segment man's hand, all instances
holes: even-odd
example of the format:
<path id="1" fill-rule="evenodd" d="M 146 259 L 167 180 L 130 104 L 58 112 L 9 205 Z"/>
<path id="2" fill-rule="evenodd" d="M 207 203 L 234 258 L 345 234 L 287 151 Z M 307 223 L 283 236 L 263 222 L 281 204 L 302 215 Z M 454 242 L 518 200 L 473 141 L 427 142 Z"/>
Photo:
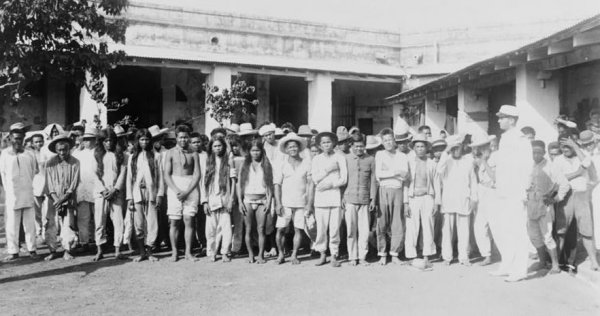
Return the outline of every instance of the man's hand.
<path id="1" fill-rule="evenodd" d="M 314 207 L 310 205 L 308 206 L 306 206 L 305 208 L 306 214 L 304 215 L 309 215 L 314 214 Z"/>
<path id="2" fill-rule="evenodd" d="M 247 208 L 245 204 L 246 203 L 240 202 L 239 203 L 240 209 L 243 215 L 246 216 L 248 212 Z"/>
<path id="3" fill-rule="evenodd" d="M 319 183 L 316 188 L 317 191 L 322 192 L 330 189 L 334 187 L 333 186 L 329 181 L 323 181 Z"/>
<path id="4" fill-rule="evenodd" d="M 284 213 L 284 209 L 282 205 L 276 205 L 275 207 L 275 211 L 278 216 L 283 216 Z"/>
<path id="5" fill-rule="evenodd" d="M 407 218 L 411 218 L 411 210 L 409 204 L 410 203 L 404 203 L 404 207 L 405 217 Z"/>
<path id="6" fill-rule="evenodd" d="M 156 199 L 156 208 L 157 210 L 160 209 L 163 203 L 163 196 L 158 196 Z"/>
<path id="7" fill-rule="evenodd" d="M 184 192 L 182 191 L 178 191 L 176 194 L 178 200 L 182 202 L 184 202 L 189 194 L 189 193 Z"/>
<path id="8" fill-rule="evenodd" d="M 210 209 L 207 202 L 205 202 L 201 205 L 203 206 L 203 210 L 206 216 L 210 216 Z"/>
<path id="9" fill-rule="evenodd" d="M 127 209 L 133 212 L 134 211 L 135 211 L 133 200 L 129 199 L 131 200 L 127 200 Z"/>
<path id="10" fill-rule="evenodd" d="M 370 202 L 369 207 L 369 211 L 371 212 L 375 211 L 377 207 L 376 203 L 374 199 L 373 198 Z"/>

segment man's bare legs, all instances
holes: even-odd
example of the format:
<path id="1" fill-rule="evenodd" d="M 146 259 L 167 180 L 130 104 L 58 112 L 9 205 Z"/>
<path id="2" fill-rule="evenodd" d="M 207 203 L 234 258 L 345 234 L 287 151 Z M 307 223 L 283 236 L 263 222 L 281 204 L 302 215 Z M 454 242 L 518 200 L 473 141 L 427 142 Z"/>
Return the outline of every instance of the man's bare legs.
<path id="1" fill-rule="evenodd" d="M 140 255 L 134 258 L 133 261 L 135 262 L 139 262 L 147 259 L 148 258 L 145 250 L 144 239 L 142 238 L 136 238 L 136 240 Z"/>
<path id="2" fill-rule="evenodd" d="M 597 259 L 596 249 L 595 244 L 593 238 L 587 237 L 582 237 L 582 241 L 584 248 L 585 248 L 591 263 L 590 267 L 592 271 L 598 271 L 599 267 Z"/>
<path id="3" fill-rule="evenodd" d="M 286 228 L 277 228 L 276 237 L 276 243 L 278 251 L 278 257 L 276 261 L 277 264 L 281 264 L 285 262 L 284 258 L 285 232 Z"/>
<path id="4" fill-rule="evenodd" d="M 193 262 L 199 260 L 194 256 L 192 254 L 192 243 L 194 236 L 194 218 L 191 216 L 184 215 L 183 217 L 185 229 L 184 235 L 185 243 L 185 259 Z"/>
<path id="5" fill-rule="evenodd" d="M 181 219 L 172 219 L 171 217 L 170 222 L 170 231 L 169 233 L 172 251 L 172 255 L 170 259 L 172 262 L 176 262 L 178 259 L 178 255 L 177 242 L 179 235 L 179 226 L 181 222 Z"/>
<path id="6" fill-rule="evenodd" d="M 296 265 L 301 263 L 297 257 L 297 254 L 302 241 L 302 238 L 303 230 L 296 228 L 295 229 L 293 241 L 293 251 L 291 257 L 291 261 L 293 265 Z"/>
<path id="7" fill-rule="evenodd" d="M 245 219 L 246 223 L 245 236 L 245 241 L 248 254 L 248 263 L 254 263 L 256 262 L 254 256 L 254 254 L 252 246 L 252 234 L 251 236 L 252 230 L 252 220 L 253 214 L 250 214 L 250 210 L 248 210 L 249 214 L 244 215 L 247 217 Z"/>
<path id="8" fill-rule="evenodd" d="M 265 229 L 264 225 L 262 226 L 264 227 L 256 229 L 258 230 L 258 241 L 259 251 L 257 261 L 258 264 L 262 264 L 266 263 L 264 256 L 265 242 L 266 238 L 265 233 Z"/>

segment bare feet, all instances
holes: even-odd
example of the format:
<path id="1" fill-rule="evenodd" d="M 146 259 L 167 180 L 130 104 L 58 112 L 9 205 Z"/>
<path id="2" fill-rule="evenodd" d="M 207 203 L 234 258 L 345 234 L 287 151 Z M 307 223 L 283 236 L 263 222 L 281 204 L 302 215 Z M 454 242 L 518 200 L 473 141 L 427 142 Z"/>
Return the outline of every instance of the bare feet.
<path id="1" fill-rule="evenodd" d="M 256 261 L 254 257 L 252 257 L 248 259 L 248 263 L 251 264 L 257 263 L 256 262 Z"/>
<path id="2" fill-rule="evenodd" d="M 69 261 L 74 259 L 75 258 L 71 255 L 69 251 L 65 251 L 63 255 L 63 259 Z"/>
<path id="3" fill-rule="evenodd" d="M 189 261 L 194 262 L 198 261 L 198 258 L 197 258 L 191 254 L 186 254 L 185 256 L 185 260 Z"/>
<path id="4" fill-rule="evenodd" d="M 350 260 L 350 263 L 349 261 L 350 266 L 357 266 L 358 262 L 358 260 Z"/>
<path id="5" fill-rule="evenodd" d="M 363 266 L 370 266 L 370 263 L 363 259 L 364 260 L 359 260 L 359 264 Z"/>
<path id="6" fill-rule="evenodd" d="M 148 258 L 150 262 L 156 262 L 160 260 L 156 257 L 152 255 L 149 255 Z"/>
<path id="7" fill-rule="evenodd" d="M 39 255 L 34 251 L 31 251 L 30 254 L 30 258 L 34 260 L 35 260 L 39 259 Z"/>
<path id="8" fill-rule="evenodd" d="M 326 264 L 327 263 L 326 260 L 326 255 L 324 251 L 323 253 L 321 253 L 319 261 L 314 265 L 319 266 L 321 266 Z"/>
<path id="9" fill-rule="evenodd" d="M 559 266 L 555 266 L 553 267 L 552 267 L 548 273 L 549 275 L 558 274 L 562 271 L 560 270 Z"/>
<path id="10" fill-rule="evenodd" d="M 177 262 L 178 261 L 178 257 L 177 252 L 176 252 L 172 253 L 172 254 L 169 260 L 169 261 L 173 262 Z"/>
<path id="11" fill-rule="evenodd" d="M 147 258 L 146 254 L 141 254 L 143 255 L 138 256 L 133 259 L 133 262 L 140 262 L 146 260 Z"/>
<path id="12" fill-rule="evenodd" d="M 444 264 L 447 266 L 450 266 L 451 264 L 451 260 L 444 260 Z"/>
<path id="13" fill-rule="evenodd" d="M 391 262 L 394 264 L 404 265 L 408 264 L 408 262 L 402 261 L 399 257 L 393 256 L 391 258 Z"/>
<path id="14" fill-rule="evenodd" d="M 103 253 L 102 252 L 98 252 L 92 260 L 92 261 L 96 262 L 104 258 L 103 255 Z"/>
<path id="15" fill-rule="evenodd" d="M 379 265 L 384 266 L 387 264 L 387 256 L 381 256 L 379 261 Z"/>
<path id="16" fill-rule="evenodd" d="M 299 265 L 301 263 L 299 259 L 296 257 L 292 257 L 291 260 L 292 265 Z"/>
<path id="17" fill-rule="evenodd" d="M 468 260 L 460 260 L 460 264 L 466 266 L 470 266 L 472 265 L 470 261 Z"/>
<path id="18" fill-rule="evenodd" d="M 212 255 L 210 258 L 211 262 L 216 262 L 217 260 L 217 256 L 216 255 Z"/>
<path id="19" fill-rule="evenodd" d="M 481 266 L 486 266 L 492 263 L 491 258 L 488 256 L 484 258 L 485 259 L 478 264 Z"/>
<path id="20" fill-rule="evenodd" d="M 223 263 L 227 263 L 231 262 L 231 257 L 228 255 L 223 255 L 222 257 L 222 261 Z"/>
<path id="21" fill-rule="evenodd" d="M 338 260 L 337 255 L 332 255 L 331 262 L 331 266 L 334 267 L 339 267 L 341 266 L 341 262 Z"/>
<path id="22" fill-rule="evenodd" d="M 119 252 L 117 253 L 115 253 L 115 259 L 118 260 L 123 260 L 127 259 L 126 256 Z"/>
<path id="23" fill-rule="evenodd" d="M 43 259 L 46 261 L 50 261 L 56 259 L 58 256 L 56 252 L 50 252 L 50 254 Z"/>
<path id="24" fill-rule="evenodd" d="M 593 263 L 592 261 L 590 268 L 593 271 L 599 271 L 599 267 L 597 263 Z"/>

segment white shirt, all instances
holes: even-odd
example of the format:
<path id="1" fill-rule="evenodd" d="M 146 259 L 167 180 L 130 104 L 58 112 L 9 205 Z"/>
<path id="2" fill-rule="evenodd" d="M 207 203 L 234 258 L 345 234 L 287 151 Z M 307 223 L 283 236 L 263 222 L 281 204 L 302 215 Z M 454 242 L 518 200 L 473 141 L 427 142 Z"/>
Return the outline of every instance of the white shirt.
<path id="1" fill-rule="evenodd" d="M 564 155 L 560 155 L 554 159 L 553 164 L 557 171 L 565 175 L 575 172 L 582 166 L 580 159 L 576 156 L 569 158 L 565 157 Z M 587 170 L 582 175 L 574 178 L 569 181 L 571 188 L 574 192 L 583 192 L 587 191 L 587 187 L 589 180 L 589 176 Z"/>
<path id="2" fill-rule="evenodd" d="M 94 156 L 94 149 L 84 149 L 82 150 L 78 150 L 73 152 L 73 157 L 77 158 L 80 162 L 80 180 L 79 184 L 77 188 L 77 194 L 76 194 L 78 202 L 85 202 L 94 203 L 94 196 L 95 182 L 97 178 L 96 172 L 97 170 L 97 163 Z"/>
<path id="3" fill-rule="evenodd" d="M 34 156 L 29 152 L 14 153 L 13 149 L 9 147 L 0 153 L 0 174 L 6 194 L 6 207 L 13 210 L 33 207 L 34 203 L 33 184 L 34 175 L 38 172 L 37 162 Z"/>
<path id="4" fill-rule="evenodd" d="M 407 155 L 396 149 L 393 154 L 386 150 L 378 151 L 375 156 L 375 163 L 376 167 L 375 172 L 376 177 L 381 187 L 392 188 L 402 188 L 404 183 L 409 178 L 409 164 Z"/>
<path id="5" fill-rule="evenodd" d="M 281 185 L 281 202 L 284 207 L 295 208 L 304 208 L 307 203 L 307 186 L 308 182 L 311 178 L 311 163 L 308 158 L 304 158 L 300 164 L 294 168 L 289 161 L 288 157 L 282 162 L 281 169 L 274 176 L 274 183 Z"/>
<path id="6" fill-rule="evenodd" d="M 264 173 L 263 169 L 260 164 L 255 166 L 251 164 L 248 171 L 248 177 L 245 189 L 244 190 L 244 194 L 251 194 L 262 195 L 266 194 L 266 190 L 264 182 Z"/>
<path id="7" fill-rule="evenodd" d="M 344 186 L 347 182 L 347 167 L 345 157 L 338 153 L 334 153 L 331 155 L 327 155 L 322 153 L 314 157 L 311 169 L 312 179 L 316 186 L 314 201 L 314 207 L 339 207 L 341 204 L 341 194 L 340 187 Z M 319 191 L 319 184 L 331 184 L 332 188 L 323 191 Z M 333 171 L 326 172 L 329 168 Z"/>
<path id="8" fill-rule="evenodd" d="M 532 150 L 530 142 L 518 129 L 513 127 L 513 128 L 503 133 L 499 143 L 499 148 L 496 154 L 496 191 L 499 197 L 518 199 L 523 201 L 527 201 L 527 191 L 531 182 L 531 176 L 534 162 L 533 161 Z"/>

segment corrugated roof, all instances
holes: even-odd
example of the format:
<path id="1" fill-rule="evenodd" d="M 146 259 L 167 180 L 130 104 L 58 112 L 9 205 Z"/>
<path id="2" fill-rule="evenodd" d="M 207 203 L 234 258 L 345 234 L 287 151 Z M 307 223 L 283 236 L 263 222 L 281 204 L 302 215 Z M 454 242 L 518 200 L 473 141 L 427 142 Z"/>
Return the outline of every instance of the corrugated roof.
<path id="1" fill-rule="evenodd" d="M 583 32 L 598 28 L 600 27 L 600 13 L 590 18 L 578 23 L 573 26 L 555 33 L 544 38 L 519 48 L 497 56 L 475 63 L 449 74 L 443 76 L 437 79 L 412 89 L 387 97 L 386 100 L 395 99 L 399 97 L 418 92 L 432 86 L 458 77 L 482 68 L 494 65 L 496 61 L 503 60 L 519 55 L 526 54 L 530 51 L 548 46 L 549 45 L 570 38 Z"/>
<path id="2" fill-rule="evenodd" d="M 403 78 L 407 76 L 406 72 L 401 68 L 396 66 L 342 61 L 329 61 L 306 59 L 294 59 L 287 57 L 228 54 L 198 52 L 157 47 L 119 45 L 112 48 L 117 49 L 122 49 L 130 57 L 135 57 L 157 59 L 198 62 L 202 63 L 256 66 L 289 69 L 295 69 L 341 73 L 350 73 L 360 75 L 367 75 L 399 78 Z"/>

